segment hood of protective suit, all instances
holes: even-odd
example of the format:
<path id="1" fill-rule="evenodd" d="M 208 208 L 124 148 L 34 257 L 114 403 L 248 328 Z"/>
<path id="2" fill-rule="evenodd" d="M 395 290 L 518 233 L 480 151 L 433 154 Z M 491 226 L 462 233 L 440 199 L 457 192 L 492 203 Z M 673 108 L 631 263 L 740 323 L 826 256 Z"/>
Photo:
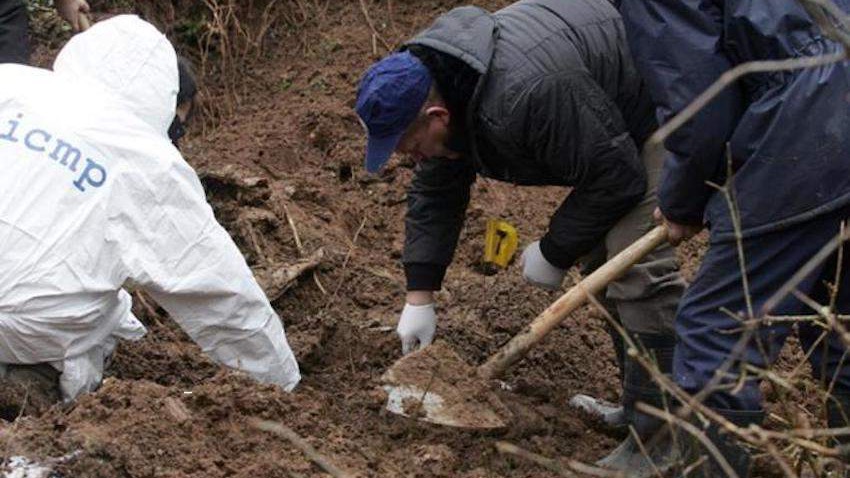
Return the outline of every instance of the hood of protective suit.
<path id="1" fill-rule="evenodd" d="M 85 32 L 74 36 L 59 54 L 54 64 L 54 72 L 75 81 L 95 82 L 104 92 L 111 93 L 132 112 L 157 131 L 165 135 L 175 115 L 176 101 L 179 84 L 176 53 L 168 39 L 150 24 L 133 15 L 121 15 L 96 24 Z"/>

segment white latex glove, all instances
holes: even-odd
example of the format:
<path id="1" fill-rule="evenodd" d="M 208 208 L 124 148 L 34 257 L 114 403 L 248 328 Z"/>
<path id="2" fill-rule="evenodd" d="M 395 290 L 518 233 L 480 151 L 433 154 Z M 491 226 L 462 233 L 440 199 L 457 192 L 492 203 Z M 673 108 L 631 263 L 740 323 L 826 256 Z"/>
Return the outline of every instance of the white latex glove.
<path id="1" fill-rule="evenodd" d="M 435 305 L 433 304 L 419 305 L 406 304 L 403 310 L 397 326 L 397 331 L 402 343 L 402 350 L 403 354 L 407 354 L 417 349 L 417 342 L 419 350 L 431 344 L 435 333 L 437 316 L 436 318 Z"/>
<path id="2" fill-rule="evenodd" d="M 521 258 L 523 269 L 523 277 L 530 283 L 539 287 L 551 290 L 556 290 L 560 288 L 564 278 L 566 271 L 551 264 L 544 258 L 540 249 L 539 241 L 535 241 L 527 246 L 523 252 Z"/>

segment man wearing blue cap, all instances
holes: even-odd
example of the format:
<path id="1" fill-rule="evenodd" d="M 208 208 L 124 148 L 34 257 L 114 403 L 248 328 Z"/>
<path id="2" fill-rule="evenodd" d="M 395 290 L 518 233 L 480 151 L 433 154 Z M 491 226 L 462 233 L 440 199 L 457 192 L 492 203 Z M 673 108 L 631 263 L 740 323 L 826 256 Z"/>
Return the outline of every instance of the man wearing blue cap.
<path id="1" fill-rule="evenodd" d="M 368 130 L 366 169 L 376 173 L 394 152 L 411 155 L 418 164 L 409 192 L 403 260 L 407 279 L 407 299 L 397 329 L 405 353 L 431 343 L 437 326 L 433 292 L 439 289 L 459 238 L 472 184 L 477 174 L 521 185 L 561 185 L 573 188 L 551 219 L 547 233 L 527 246 L 522 256 L 524 277 L 534 285 L 558 290 L 567 270 L 580 258 L 600 249 L 613 256 L 653 227 L 654 191 L 660 164 L 643 164 L 638 150 L 656 127 L 651 101 L 630 57 L 621 18 L 613 6 L 601 0 L 523 0 L 493 14 L 479 8 L 463 7 L 451 10 L 393 54 L 376 63 L 363 76 L 355 108 Z M 662 370 L 669 373 L 674 343 L 672 323 L 684 287 L 671 246 L 658 249 L 607 288 L 607 301 L 628 332 L 653 354 Z M 626 356 L 622 364 L 625 417 L 640 433 L 649 418 L 634 412 L 638 400 L 662 406 L 662 393 L 638 364 Z M 636 443 L 630 438 L 602 464 L 631 472 L 631 476 L 648 476 L 652 471 L 640 454 Z"/>

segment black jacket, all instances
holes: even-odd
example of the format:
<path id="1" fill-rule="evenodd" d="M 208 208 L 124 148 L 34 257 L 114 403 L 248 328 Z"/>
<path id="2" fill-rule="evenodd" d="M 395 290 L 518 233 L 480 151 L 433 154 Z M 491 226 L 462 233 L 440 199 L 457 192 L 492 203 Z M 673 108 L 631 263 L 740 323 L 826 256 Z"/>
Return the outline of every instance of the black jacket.
<path id="1" fill-rule="evenodd" d="M 546 260 L 565 269 L 600 242 L 608 230 L 643 198 L 646 188 L 646 173 L 639 157 L 639 148 L 656 126 L 650 100 L 630 58 L 622 20 L 613 6 L 603 0 L 524 0 L 492 14 L 476 7 L 461 7 L 448 12 L 408 43 L 426 46 L 461 59 L 482 75 L 469 104 L 466 126 L 471 153 L 461 161 L 430 159 L 419 165 L 409 191 L 404 262 L 410 290 L 437 290 L 454 253 L 469 198 L 469 190 L 477 174 L 522 185 L 562 185 L 574 188 L 552 218 L 540 245 Z"/>

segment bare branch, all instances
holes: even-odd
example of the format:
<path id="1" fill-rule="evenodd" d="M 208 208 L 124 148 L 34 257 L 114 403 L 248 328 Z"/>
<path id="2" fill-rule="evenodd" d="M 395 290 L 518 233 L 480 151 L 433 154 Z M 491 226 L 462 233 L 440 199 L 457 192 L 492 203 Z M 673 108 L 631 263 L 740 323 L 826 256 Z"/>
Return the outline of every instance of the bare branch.
<path id="1" fill-rule="evenodd" d="M 669 424 L 674 423 L 698 440 L 712 456 L 724 472 L 728 478 L 738 478 L 739 476 L 732 468 L 727 460 L 712 441 L 700 430 L 690 423 L 666 411 L 657 409 L 642 402 L 638 402 L 636 408 L 640 411 L 647 414 L 666 421 Z"/>
<path id="2" fill-rule="evenodd" d="M 561 476 L 569 478 L 576 478 L 575 474 L 563 468 L 557 461 L 529 451 L 507 442 L 499 441 L 495 443 L 495 447 L 500 454 L 508 454 L 518 456 L 528 460 L 540 466 Z"/>
<path id="3" fill-rule="evenodd" d="M 533 462 L 536 464 L 561 476 L 573 478 L 577 476 L 571 471 L 566 469 L 560 462 L 529 451 L 508 442 L 502 441 L 497 441 L 494 446 L 500 454 L 508 454 L 518 456 Z M 574 460 L 568 460 L 567 465 L 569 468 L 585 475 L 594 476 L 604 478 L 625 478 L 622 473 L 588 465 Z"/>
<path id="4" fill-rule="evenodd" d="M 282 424 L 255 418 L 251 418 L 248 423 L 254 428 L 273 433 L 286 439 L 293 445 L 304 453 L 307 458 L 318 466 L 323 470 L 336 478 L 353 478 L 354 475 L 337 467 L 330 460 L 320 453 L 305 440 L 290 428 Z"/>
<path id="5" fill-rule="evenodd" d="M 762 307 L 759 315 L 764 316 L 769 315 L 778 304 L 822 263 L 834 253 L 844 241 L 850 240 L 850 235 L 847 231 L 843 231 L 825 245 L 799 270 L 775 293 L 766 301 Z"/>

